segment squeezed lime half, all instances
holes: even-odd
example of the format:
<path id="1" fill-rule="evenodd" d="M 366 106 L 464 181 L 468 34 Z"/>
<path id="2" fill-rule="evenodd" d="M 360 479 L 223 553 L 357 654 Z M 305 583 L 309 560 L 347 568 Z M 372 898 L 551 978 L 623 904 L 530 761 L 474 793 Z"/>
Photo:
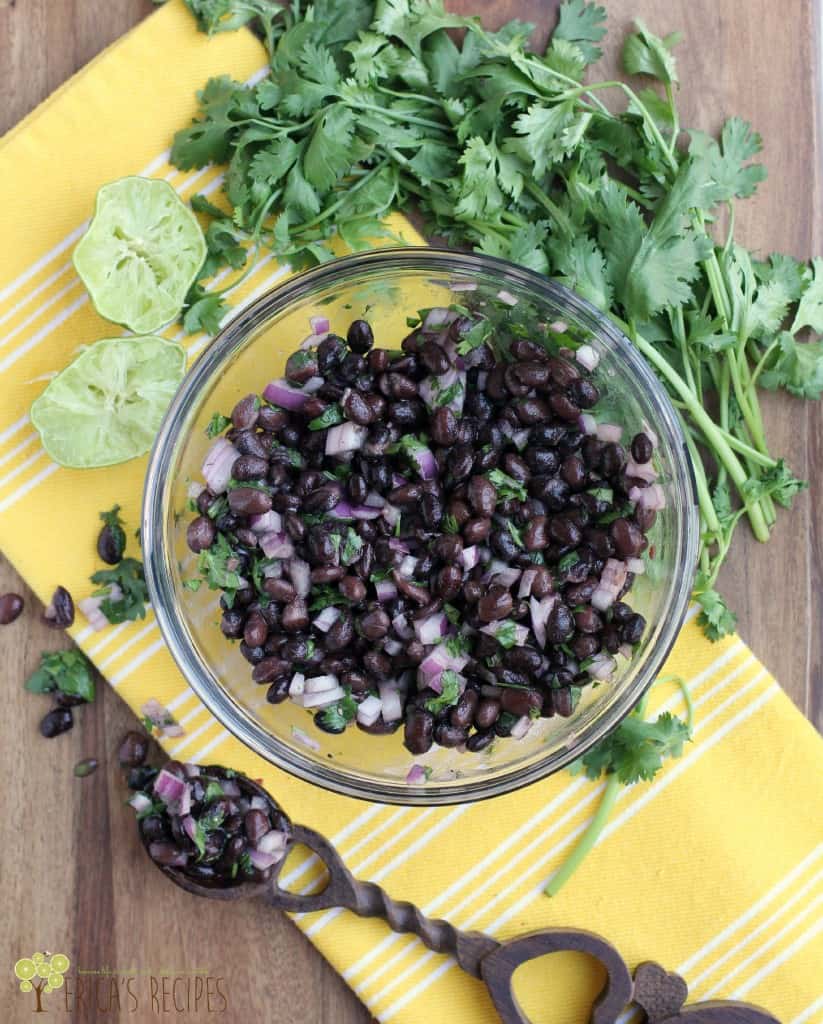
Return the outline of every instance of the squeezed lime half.
<path id="1" fill-rule="evenodd" d="M 81 352 L 46 388 L 31 406 L 31 418 L 49 455 L 61 465 L 74 468 L 94 468 L 123 462 L 145 453 L 150 448 L 165 412 L 186 370 L 186 353 L 178 343 L 154 336 L 102 339 Z"/>
<path id="2" fill-rule="evenodd" d="M 207 250 L 204 236 L 194 215 L 168 183 L 132 175 L 102 186 L 97 195 L 95 213 L 88 230 L 75 249 L 73 257 L 75 267 L 100 315 L 139 334 L 150 334 L 176 318 L 182 308 L 185 297 L 205 259 Z"/>

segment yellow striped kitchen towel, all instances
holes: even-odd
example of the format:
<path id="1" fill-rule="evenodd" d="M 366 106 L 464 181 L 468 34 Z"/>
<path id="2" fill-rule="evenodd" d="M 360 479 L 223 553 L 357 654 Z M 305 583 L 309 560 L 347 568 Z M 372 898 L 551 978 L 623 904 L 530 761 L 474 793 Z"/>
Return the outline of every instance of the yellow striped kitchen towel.
<path id="1" fill-rule="evenodd" d="M 93 634 L 80 616 L 71 634 L 136 712 L 152 698 L 169 710 L 180 726 L 163 743 L 172 757 L 224 763 L 260 779 L 303 822 L 329 835 L 353 871 L 461 927 L 481 929 L 500 939 L 558 924 L 594 929 L 613 941 L 631 964 L 650 958 L 684 974 L 695 998 L 739 998 L 763 1005 L 788 1024 L 820 1024 L 823 1020 L 823 804 L 823 748 L 813 730 L 739 638 L 709 645 L 692 620 L 685 628 L 666 669 L 689 680 L 697 710 L 696 739 L 655 783 L 624 790 L 602 841 L 558 899 L 548 900 L 541 889 L 591 817 L 603 787 L 564 773 L 514 794 L 475 806 L 411 809 L 359 803 L 312 788 L 268 766 L 229 737 L 189 690 L 176 670 L 151 616 Z M 88 576 L 99 567 L 94 550 L 99 511 L 120 502 L 132 531 L 137 524 L 145 459 L 97 472 L 63 470 L 48 459 L 26 414 L 46 374 L 64 367 L 79 346 L 118 331 L 97 317 L 69 261 L 101 184 L 129 173 L 166 178 L 184 197 L 220 189 L 220 168 L 180 173 L 168 163 L 171 135 L 195 110 L 194 94 L 209 75 L 229 71 L 240 81 L 262 74 L 263 51 L 249 33 L 202 37 L 179 0 L 172 0 L 72 80 L 0 143 L 0 181 L 5 192 L 0 257 L 0 544 L 42 599 L 60 582 L 80 598 L 90 591 Z M 382 922 L 332 911 L 299 918 L 299 925 L 381 1021 L 484 1024 L 497 1019 L 481 984 L 462 974 L 451 959 L 429 953 L 415 938 L 393 935 Z M 518 992 L 534 1021 L 580 1022 L 599 980 L 588 965 L 569 956 L 551 974 L 533 965 L 518 975 Z M 246 303 L 273 285 L 286 271 L 263 259 L 239 296 Z M 293 870 L 297 884 L 310 884 L 315 866 L 307 860 Z M 192 359 L 209 342 L 207 337 L 183 338 Z M 653 700 L 683 711 L 678 697 L 662 693 Z"/>

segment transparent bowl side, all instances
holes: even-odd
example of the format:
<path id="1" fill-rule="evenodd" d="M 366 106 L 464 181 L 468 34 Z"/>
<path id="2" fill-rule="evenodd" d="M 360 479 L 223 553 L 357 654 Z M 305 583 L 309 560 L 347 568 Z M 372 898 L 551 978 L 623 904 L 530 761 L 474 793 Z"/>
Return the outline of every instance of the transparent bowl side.
<path id="1" fill-rule="evenodd" d="M 237 318 L 195 365 L 170 409 L 155 446 L 148 475 L 144 511 L 144 541 L 149 585 L 164 637 L 188 681 L 218 719 L 240 739 L 270 761 L 302 777 L 350 795 L 409 803 L 449 802 L 475 799 L 506 791 L 562 767 L 605 734 L 629 710 L 651 682 L 674 639 L 686 609 L 696 551 L 697 528 L 692 485 L 677 419 L 653 376 L 622 335 L 589 306 L 563 288 L 504 262 L 431 250 L 404 249 L 350 257 L 292 279 Z M 396 349 L 409 330 L 405 317 L 416 309 L 464 301 L 459 285 L 472 284 L 471 302 L 496 299 L 501 289 L 536 307 L 543 323 L 561 320 L 586 333 L 601 358 L 594 376 L 602 395 L 597 418 L 621 424 L 627 438 L 647 425 L 659 438 L 655 459 L 668 504 L 653 528 L 646 574 L 637 579 L 630 602 L 648 621 L 646 634 L 630 661 L 622 658 L 613 681 L 584 688 L 578 709 L 571 718 L 539 719 L 522 741 L 500 740 L 477 756 L 437 747 L 415 759 L 403 747 L 401 734 L 377 738 L 352 727 L 339 736 L 323 733 L 312 724 L 309 712 L 290 702 L 273 706 L 265 701 L 266 687 L 252 684 L 249 664 L 219 630 L 218 594 L 203 587 L 193 593 L 182 585 L 197 569 L 185 540 L 189 483 L 200 480 L 200 466 L 210 442 L 204 430 L 214 410 L 228 413 L 238 399 L 281 375 L 285 359 L 307 333 L 309 316 L 323 314 L 339 334 L 358 316 L 371 320 L 378 345 Z M 432 768 L 426 786 L 408 786 L 404 779 L 413 762 Z M 306 735 L 319 749 L 305 745 Z"/>

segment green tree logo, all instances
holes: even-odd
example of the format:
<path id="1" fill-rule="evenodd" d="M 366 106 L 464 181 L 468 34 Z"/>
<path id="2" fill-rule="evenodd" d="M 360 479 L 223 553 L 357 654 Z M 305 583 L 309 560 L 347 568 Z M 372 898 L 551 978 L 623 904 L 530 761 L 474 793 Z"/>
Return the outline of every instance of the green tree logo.
<path id="1" fill-rule="evenodd" d="M 19 980 L 20 991 L 24 993 L 34 992 L 36 997 L 35 1012 L 45 1012 L 42 1003 L 42 994 L 50 992 L 62 986 L 64 982 L 63 976 L 70 966 L 69 958 L 61 953 L 51 954 L 38 951 L 29 958 L 22 958 L 14 964 L 14 974 Z"/>

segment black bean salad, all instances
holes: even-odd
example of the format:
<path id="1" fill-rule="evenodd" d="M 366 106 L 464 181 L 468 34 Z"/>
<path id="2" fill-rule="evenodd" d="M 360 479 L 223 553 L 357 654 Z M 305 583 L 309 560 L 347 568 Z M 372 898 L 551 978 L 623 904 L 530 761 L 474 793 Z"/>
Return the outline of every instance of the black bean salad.
<path id="1" fill-rule="evenodd" d="M 588 343 L 570 349 L 565 323 L 545 327 L 542 342 L 508 334 L 460 307 L 422 310 L 399 351 L 375 347 L 372 327 L 363 319 L 352 322 L 345 338 L 331 332 L 327 319 L 312 318 L 313 333 L 287 360 L 284 378 L 239 401 L 228 418 L 215 413 L 207 432 L 215 438 L 202 466 L 205 486 L 191 484 L 188 545 L 199 557 L 199 575 L 185 586 L 221 589 L 222 631 L 242 652 L 272 704 L 290 700 L 313 712 L 317 727 L 335 734 L 352 725 L 367 733 L 386 734 L 403 727 L 405 747 L 417 756 L 436 744 L 478 753 L 499 737 L 523 738 L 536 717 L 572 714 L 582 686 L 611 678 L 619 655 L 630 657 L 646 625 L 624 599 L 652 552 L 646 535 L 666 502 L 652 462 L 656 438 L 649 428 L 623 443 L 621 427 L 596 419 L 600 394 L 591 377 L 599 356 Z"/>
<path id="2" fill-rule="evenodd" d="M 133 766 L 129 775 L 129 784 L 134 793 L 129 802 L 136 812 L 142 840 L 151 858 L 160 866 L 174 869 L 201 885 L 224 888 L 247 882 L 262 882 L 268 880 L 287 852 L 292 833 L 292 824 L 273 799 L 259 786 L 241 774 L 219 766 L 202 766 L 169 760 L 160 770 L 145 765 Z"/>

